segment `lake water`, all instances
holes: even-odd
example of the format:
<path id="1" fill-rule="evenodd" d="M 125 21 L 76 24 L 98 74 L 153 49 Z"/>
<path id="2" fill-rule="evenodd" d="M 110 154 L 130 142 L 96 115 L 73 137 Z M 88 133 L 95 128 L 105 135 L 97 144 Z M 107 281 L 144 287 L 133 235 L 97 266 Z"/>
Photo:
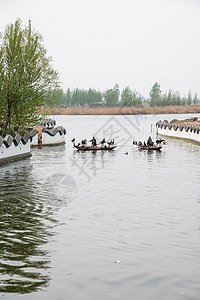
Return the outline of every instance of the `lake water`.
<path id="1" fill-rule="evenodd" d="M 190 117 L 194 115 L 147 115 L 146 116 L 53 116 L 59 125 L 63 125 L 67 129 L 66 144 L 62 146 L 33 149 L 31 158 L 0 167 L 0 226 L 1 230 L 0 251 L 1 275 L 0 295 L 1 299 L 80 300 L 123 300 L 156 300 L 200 300 L 200 194 L 199 190 L 200 170 L 200 146 L 175 139 L 166 138 L 166 143 L 160 152 L 139 151 L 132 143 L 133 139 L 145 141 L 151 135 L 155 141 L 155 123 L 159 120 Z M 114 138 L 118 146 L 114 152 L 80 153 L 73 149 L 71 140 L 74 136 L 78 142 L 83 138 L 91 139 L 93 136 L 107 139 Z"/>

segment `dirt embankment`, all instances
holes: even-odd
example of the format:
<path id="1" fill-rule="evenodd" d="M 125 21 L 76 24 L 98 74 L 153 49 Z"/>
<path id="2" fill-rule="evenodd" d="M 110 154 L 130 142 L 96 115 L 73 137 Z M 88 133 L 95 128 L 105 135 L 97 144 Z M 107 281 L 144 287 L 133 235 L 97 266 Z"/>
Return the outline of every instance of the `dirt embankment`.
<path id="1" fill-rule="evenodd" d="M 195 113 L 200 113 L 200 105 L 193 105 L 189 106 L 176 106 L 154 107 L 145 107 L 141 108 L 133 107 L 111 107 L 85 108 L 79 107 L 59 108 L 46 108 L 46 110 L 47 114 L 52 115 L 130 115 L 151 114 L 174 114 Z"/>

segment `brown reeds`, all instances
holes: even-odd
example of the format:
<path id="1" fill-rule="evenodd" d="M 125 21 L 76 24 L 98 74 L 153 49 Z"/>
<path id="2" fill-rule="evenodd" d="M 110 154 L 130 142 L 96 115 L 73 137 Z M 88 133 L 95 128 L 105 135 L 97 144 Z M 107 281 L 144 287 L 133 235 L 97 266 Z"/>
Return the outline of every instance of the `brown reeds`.
<path id="1" fill-rule="evenodd" d="M 140 108 L 134 107 L 107 107 L 89 108 L 79 107 L 59 108 L 47 108 L 46 110 L 47 114 L 52 115 L 130 115 L 151 114 L 175 114 L 196 113 L 200 113 L 200 105 L 192 105 L 188 106 L 175 106 L 153 107 L 144 107 Z"/>

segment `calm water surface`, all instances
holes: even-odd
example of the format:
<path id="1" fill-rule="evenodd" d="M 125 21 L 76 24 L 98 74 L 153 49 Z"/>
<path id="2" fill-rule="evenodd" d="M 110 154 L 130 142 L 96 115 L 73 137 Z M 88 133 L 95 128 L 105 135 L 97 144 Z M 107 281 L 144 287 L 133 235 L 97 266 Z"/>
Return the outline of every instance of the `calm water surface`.
<path id="1" fill-rule="evenodd" d="M 188 117 L 189 115 L 160 115 L 155 116 L 55 116 L 58 125 L 63 125 L 67 130 L 66 145 L 32 150 L 32 158 L 0 167 L 0 259 L 1 273 L 0 298 L 5 299 L 31 299 L 108 300 L 133 300 L 159 300 L 200 299 L 200 194 L 199 190 L 200 168 L 200 147 L 194 144 L 168 138 L 161 152 L 141 152 L 131 144 L 133 139 L 145 141 L 150 134 L 155 140 L 155 123 L 159 120 Z M 97 137 L 114 138 L 119 146 L 114 152 L 80 153 L 73 149 L 71 140 L 74 136 L 78 141 L 83 138 L 91 139 L 93 135 Z"/>

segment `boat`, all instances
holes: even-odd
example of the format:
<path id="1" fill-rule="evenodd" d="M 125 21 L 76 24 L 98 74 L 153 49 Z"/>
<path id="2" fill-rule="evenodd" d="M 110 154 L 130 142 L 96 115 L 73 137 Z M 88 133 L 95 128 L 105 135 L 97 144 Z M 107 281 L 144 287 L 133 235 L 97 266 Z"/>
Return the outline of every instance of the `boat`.
<path id="1" fill-rule="evenodd" d="M 75 145 L 74 143 L 74 148 L 76 148 L 78 150 L 85 151 L 89 151 L 94 150 L 92 151 L 103 150 L 113 150 L 118 146 L 114 145 L 106 146 L 107 145 L 103 146 L 83 146 Z"/>
<path id="2" fill-rule="evenodd" d="M 162 146 L 160 145 L 155 145 L 153 146 L 138 146 L 138 149 L 141 150 L 161 150 Z"/>

